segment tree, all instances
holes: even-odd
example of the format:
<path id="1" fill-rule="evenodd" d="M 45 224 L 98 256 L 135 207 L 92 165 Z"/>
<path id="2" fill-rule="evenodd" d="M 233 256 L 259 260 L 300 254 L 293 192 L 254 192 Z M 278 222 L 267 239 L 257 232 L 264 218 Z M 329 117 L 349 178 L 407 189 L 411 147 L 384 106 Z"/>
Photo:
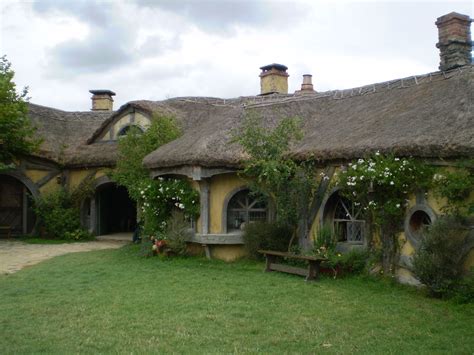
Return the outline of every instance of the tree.
<path id="1" fill-rule="evenodd" d="M 150 126 L 144 133 L 133 127 L 128 131 L 126 136 L 121 138 L 119 142 L 119 156 L 115 170 L 111 174 L 112 179 L 127 189 L 130 197 L 137 202 L 142 219 L 145 234 L 156 236 L 163 233 L 171 216 L 173 209 L 181 210 L 185 217 L 196 218 L 199 213 L 199 195 L 185 179 L 160 178 L 156 179 L 151 178 L 148 171 L 142 164 L 144 157 L 161 146 L 179 137 L 181 133 L 173 118 L 164 116 L 155 116 Z"/>
<path id="2" fill-rule="evenodd" d="M 306 161 L 296 161 L 289 156 L 290 146 L 302 138 L 301 121 L 296 117 L 283 119 L 275 129 L 269 130 L 261 125 L 258 116 L 248 115 L 245 120 L 240 130 L 235 132 L 233 140 L 241 145 L 250 158 L 245 161 L 241 175 L 250 178 L 250 185 L 251 191 L 262 195 L 274 202 L 276 210 L 276 223 L 282 226 L 291 228 L 294 237 L 298 236 L 299 246 L 303 249 L 310 249 L 309 234 L 311 224 L 315 216 L 313 204 L 318 190 L 318 184 L 316 179 L 314 163 L 310 160 Z"/>
<path id="3" fill-rule="evenodd" d="M 112 179 L 120 185 L 126 187 L 129 193 L 130 197 L 136 201 L 140 200 L 140 193 L 143 188 L 150 181 L 149 172 L 142 164 L 144 157 L 161 146 L 179 137 L 181 133 L 179 128 L 172 117 L 154 117 L 150 126 L 144 133 L 137 128 L 132 127 L 128 130 L 127 135 L 119 139 L 119 156 L 116 167 L 112 174 Z"/>
<path id="4" fill-rule="evenodd" d="M 27 155 L 32 153 L 38 148 L 41 143 L 40 139 L 34 137 L 35 129 L 32 125 L 28 116 L 28 107 L 27 88 L 24 88 L 21 93 L 17 93 L 15 83 L 13 82 L 14 72 L 11 68 L 11 64 L 4 56 L 0 58 L 0 170 L 5 170 L 14 166 L 14 161 L 22 155 Z"/>

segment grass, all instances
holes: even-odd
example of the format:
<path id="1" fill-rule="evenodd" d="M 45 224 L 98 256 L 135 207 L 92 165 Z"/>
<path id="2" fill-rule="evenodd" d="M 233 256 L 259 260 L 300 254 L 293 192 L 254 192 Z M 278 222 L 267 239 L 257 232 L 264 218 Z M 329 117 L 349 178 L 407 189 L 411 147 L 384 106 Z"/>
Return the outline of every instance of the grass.
<path id="1" fill-rule="evenodd" d="M 263 273 L 263 264 L 250 262 L 226 263 L 201 259 L 177 259 L 141 258 L 137 256 L 138 246 L 130 246 L 123 249 L 63 255 L 11 275 L 0 275 L 0 353 L 146 353 L 153 352 L 172 353 L 352 353 L 472 353 L 474 346 L 474 306 L 455 304 L 426 298 L 410 289 L 364 278 L 326 279 L 311 283 L 304 282 L 303 278 L 277 273 Z"/>
<path id="2" fill-rule="evenodd" d="M 84 240 L 75 240 L 55 239 L 51 239 L 36 237 L 27 236 L 23 236 L 16 239 L 23 242 L 24 242 L 28 244 L 62 244 L 71 243 L 86 242 L 94 239 Z"/>

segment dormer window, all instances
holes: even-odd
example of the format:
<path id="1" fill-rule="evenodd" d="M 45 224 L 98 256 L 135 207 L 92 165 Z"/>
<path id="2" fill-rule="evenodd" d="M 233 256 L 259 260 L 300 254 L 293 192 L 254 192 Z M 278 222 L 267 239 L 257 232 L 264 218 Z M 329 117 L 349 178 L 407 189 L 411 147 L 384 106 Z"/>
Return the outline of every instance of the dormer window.
<path id="1" fill-rule="evenodd" d="M 141 133 L 145 132 L 144 131 L 140 126 L 134 125 L 127 125 L 123 127 L 118 131 L 117 137 L 119 137 L 126 136 L 132 128 L 135 129 Z"/>

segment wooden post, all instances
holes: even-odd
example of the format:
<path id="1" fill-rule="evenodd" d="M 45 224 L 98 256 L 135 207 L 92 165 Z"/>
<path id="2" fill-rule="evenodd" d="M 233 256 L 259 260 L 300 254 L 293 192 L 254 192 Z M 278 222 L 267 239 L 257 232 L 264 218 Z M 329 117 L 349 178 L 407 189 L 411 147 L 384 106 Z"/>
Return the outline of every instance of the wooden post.
<path id="1" fill-rule="evenodd" d="M 319 276 L 319 273 L 320 261 L 313 261 L 309 260 L 308 263 L 309 263 L 308 274 L 305 280 L 308 281 L 316 280 Z"/>
<path id="2" fill-rule="evenodd" d="M 265 272 L 269 272 L 272 271 L 271 266 L 271 264 L 275 262 L 275 258 L 277 258 L 273 255 L 265 254 L 266 258 L 266 265 Z"/>
<path id="3" fill-rule="evenodd" d="M 209 226 L 210 204 L 210 185 L 208 179 L 202 179 L 200 182 L 200 206 L 201 230 L 201 234 L 206 235 L 204 234 L 209 234 Z"/>

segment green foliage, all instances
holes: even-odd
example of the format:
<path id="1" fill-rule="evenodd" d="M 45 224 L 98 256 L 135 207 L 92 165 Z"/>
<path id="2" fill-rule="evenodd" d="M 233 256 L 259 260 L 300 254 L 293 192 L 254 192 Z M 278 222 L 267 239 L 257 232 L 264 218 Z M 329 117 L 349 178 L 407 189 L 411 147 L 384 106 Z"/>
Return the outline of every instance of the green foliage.
<path id="1" fill-rule="evenodd" d="M 470 164 L 463 164 L 453 170 L 449 170 L 445 169 L 438 172 L 434 177 L 435 192 L 438 197 L 445 198 L 448 200 L 448 204 L 444 209 L 445 212 L 451 214 L 465 215 L 474 214 L 474 203 L 469 201 L 469 198 L 474 188 L 474 169 L 471 162 Z M 463 166 L 464 165 L 470 165 L 470 168 Z"/>
<path id="2" fill-rule="evenodd" d="M 455 290 L 451 294 L 452 299 L 457 303 L 474 303 L 474 269 L 469 274 L 463 277 L 457 284 Z"/>
<path id="3" fill-rule="evenodd" d="M 343 187 L 343 195 L 358 205 L 362 204 L 363 208 L 372 214 L 374 222 L 380 225 L 396 224 L 400 225 L 401 221 L 405 214 L 409 195 L 419 191 L 428 189 L 431 185 L 434 169 L 424 163 L 411 158 L 399 158 L 392 155 L 383 155 L 378 152 L 365 159 L 359 159 L 349 164 L 347 170 L 343 171 L 339 178 L 339 185 Z"/>
<path id="4" fill-rule="evenodd" d="M 426 285 L 431 295 L 435 297 L 446 297 L 454 293 L 462 278 L 463 272 L 463 259 L 461 255 L 461 251 L 463 247 L 469 230 L 463 225 L 458 217 L 450 216 L 444 216 L 435 221 L 424 233 L 420 248 L 415 255 L 413 260 L 414 272 L 421 282 Z"/>
<path id="5" fill-rule="evenodd" d="M 39 219 L 42 226 L 47 236 L 55 239 L 74 240 L 85 240 L 93 238 L 90 234 L 81 227 L 79 203 L 72 197 L 72 193 L 62 187 L 61 189 L 46 195 L 41 196 L 34 200 L 34 210 Z"/>
<path id="6" fill-rule="evenodd" d="M 326 225 L 321 226 L 316 235 L 314 246 L 314 250 L 330 250 L 334 251 L 336 247 L 337 243 L 337 233 L 334 232 L 332 226 L 328 224 L 324 224 Z"/>
<path id="7" fill-rule="evenodd" d="M 387 274 L 394 272 L 395 256 L 397 252 L 396 234 L 401 229 L 403 218 L 405 214 L 409 196 L 416 192 L 426 190 L 432 185 L 432 178 L 434 170 L 431 166 L 411 158 L 399 158 L 392 155 L 383 155 L 378 152 L 365 159 L 359 159 L 349 164 L 346 170 L 339 177 L 339 185 L 343 187 L 342 194 L 357 206 L 362 205 L 364 211 L 369 224 L 373 223 L 380 227 L 382 247 L 382 263 L 384 271 Z"/>
<path id="8" fill-rule="evenodd" d="M 15 83 L 13 82 L 14 72 L 5 56 L 0 58 L 0 170 L 11 168 L 15 159 L 22 155 L 31 154 L 39 147 L 41 140 L 34 137 L 35 130 L 31 124 L 28 116 L 27 93 L 27 87 L 21 93 L 17 93 Z"/>
<path id="9" fill-rule="evenodd" d="M 245 120 L 240 130 L 234 133 L 233 141 L 238 142 L 249 156 L 249 159 L 245 161 L 242 175 L 251 179 L 250 186 L 251 190 L 273 200 L 276 208 L 276 222 L 281 225 L 288 226 L 295 230 L 300 217 L 304 218 L 316 187 L 316 180 L 314 176 L 314 167 L 311 161 L 301 162 L 295 162 L 289 155 L 291 145 L 300 140 L 302 136 L 301 122 L 297 117 L 283 119 L 274 130 L 269 130 L 262 125 L 260 119 L 256 116 L 248 115 Z"/>
<path id="10" fill-rule="evenodd" d="M 149 172 L 142 164 L 144 157 L 161 146 L 179 137 L 181 133 L 173 117 L 161 116 L 154 117 L 149 128 L 144 132 L 132 127 L 125 136 L 119 140 L 119 157 L 116 168 L 111 174 L 111 178 L 120 185 L 126 187 L 130 197 L 137 202 L 140 207 L 143 226 L 144 235 L 155 235 L 163 231 L 166 226 L 166 222 L 170 216 L 173 209 L 183 210 L 187 218 L 196 218 L 199 213 L 199 195 L 186 180 L 178 179 L 167 179 L 159 178 L 155 180 L 149 177 Z"/>
<path id="11" fill-rule="evenodd" d="M 344 271 L 349 272 L 353 274 L 360 274 L 365 271 L 368 264 L 369 254 L 368 250 L 362 250 L 354 249 L 342 255 L 342 259 L 340 262 Z"/>
<path id="12" fill-rule="evenodd" d="M 244 230 L 243 238 L 245 247 L 250 257 L 255 258 L 261 258 L 261 255 L 257 252 L 259 249 L 281 251 L 286 251 L 292 234 L 292 230 L 289 227 L 280 225 L 273 223 L 255 222 L 247 225 Z"/>
<path id="13" fill-rule="evenodd" d="M 336 250 L 337 242 L 337 231 L 334 231 L 330 225 L 323 225 L 318 231 L 315 240 L 314 247 L 312 253 L 315 255 L 321 256 L 329 260 L 325 262 L 322 265 L 333 269 L 335 278 L 337 275 L 337 269 L 340 269 L 347 273 L 359 274 L 363 272 L 366 267 L 369 255 L 368 250 L 363 250 L 353 249 L 346 253 L 341 253 Z"/>
<path id="14" fill-rule="evenodd" d="M 161 146 L 179 137 L 181 133 L 175 121 L 172 117 L 162 116 L 158 117 L 154 116 L 150 126 L 144 133 L 135 127 L 131 127 L 126 136 L 121 137 L 119 141 L 119 156 L 116 167 L 110 177 L 119 184 L 127 188 L 131 198 L 139 203 L 140 195 L 140 191 L 152 180 L 149 176 L 149 172 L 142 164 L 144 157 Z"/>
<path id="15" fill-rule="evenodd" d="M 185 221 L 183 213 L 173 211 L 164 231 L 163 236 L 166 241 L 166 247 L 173 253 L 181 256 L 186 255 L 187 251 L 187 245 L 186 241 L 189 236 L 189 224 Z"/>
<path id="16" fill-rule="evenodd" d="M 186 219 L 196 219 L 200 212 L 199 193 L 193 188 L 192 188 L 187 180 L 179 179 L 167 179 L 159 178 L 156 180 L 151 180 L 139 191 L 140 195 L 139 201 L 144 222 L 143 230 L 145 235 L 151 235 L 163 232 L 167 225 L 167 222 L 175 209 L 183 212 Z"/>

